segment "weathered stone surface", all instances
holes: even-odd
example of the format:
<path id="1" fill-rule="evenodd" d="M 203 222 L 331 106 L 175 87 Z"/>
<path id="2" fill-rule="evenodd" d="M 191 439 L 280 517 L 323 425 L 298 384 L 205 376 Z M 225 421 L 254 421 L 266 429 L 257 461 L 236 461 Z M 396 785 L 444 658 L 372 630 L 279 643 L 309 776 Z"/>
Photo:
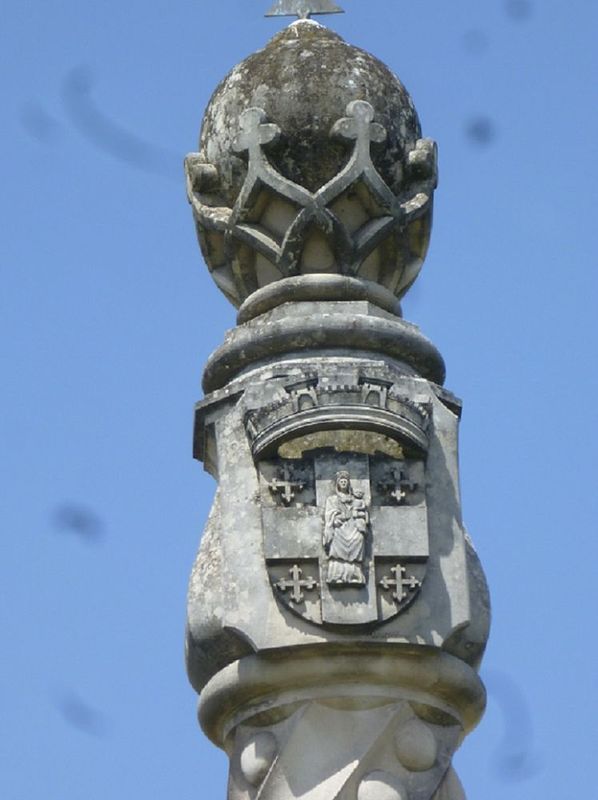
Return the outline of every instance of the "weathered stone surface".
<path id="1" fill-rule="evenodd" d="M 333 178 L 346 163 L 346 148 L 329 135 L 334 124 L 344 116 L 347 104 L 354 100 L 365 100 L 373 106 L 377 122 L 386 128 L 388 135 L 385 145 L 374 152 L 373 161 L 383 178 L 396 193 L 402 188 L 402 176 L 396 171 L 407 150 L 412 149 L 421 135 L 420 124 L 412 100 L 399 80 L 383 63 L 367 52 L 348 44 L 337 34 L 314 21 L 301 21 L 290 25 L 274 36 L 264 49 L 252 54 L 232 70 L 217 88 L 204 115 L 200 139 L 199 153 L 204 163 L 216 165 L 220 178 L 218 195 L 222 205 L 232 207 L 242 187 L 247 166 L 240 155 L 236 155 L 233 146 L 238 134 L 240 116 L 247 109 L 259 106 L 281 129 L 285 136 L 269 150 L 269 159 L 282 175 L 313 192 Z"/>
<path id="2" fill-rule="evenodd" d="M 381 790 L 381 773 L 390 776 L 384 790 L 412 800 L 460 800 L 458 781 L 448 772 L 452 753 L 483 709 L 483 692 L 475 672 L 488 636 L 489 604 L 485 580 L 469 538 L 462 527 L 458 484 L 457 437 L 460 403 L 453 395 L 418 373 L 418 349 L 425 340 L 415 328 L 403 361 L 390 358 L 381 338 L 368 354 L 346 339 L 343 351 L 322 347 L 308 337 L 290 353 L 276 344 L 293 317 L 307 332 L 318 313 L 324 342 L 337 314 L 348 332 L 364 312 L 385 323 L 404 324 L 400 318 L 362 301 L 282 303 L 244 324 L 243 363 L 197 406 L 195 452 L 218 481 L 219 489 L 191 578 L 188 611 L 187 660 L 190 680 L 203 697 L 200 715 L 206 733 L 232 754 L 229 800 L 251 800 L 257 795 L 274 800 L 354 799 Z M 317 770 L 312 764 L 315 751 L 326 754 Z M 341 689 L 356 673 L 359 688 Z M 344 741 L 345 731 L 359 732 L 359 740 Z M 273 318 L 280 324 L 270 338 L 266 332 Z M 331 549 L 336 529 L 341 537 L 339 548 Z M 349 480 L 339 493 L 339 475 Z"/>
<path id="3" fill-rule="evenodd" d="M 488 601 L 483 576 L 461 524 L 457 460 L 457 415 L 435 385 L 388 361 L 354 357 L 314 357 L 304 353 L 302 360 L 279 360 L 251 371 L 197 407 L 196 454 L 206 460 L 219 482 L 219 499 L 210 520 L 191 582 L 189 614 L 190 670 L 198 691 L 215 669 L 224 666 L 247 646 L 254 650 L 342 640 L 348 636 L 357 641 L 381 640 L 441 647 L 475 665 L 480 658 L 487 635 Z M 346 469 L 367 507 L 367 582 L 361 587 L 336 589 L 326 585 L 327 559 L 325 547 L 326 505 L 334 490 L 335 474 Z M 295 578 L 313 585 L 295 589 L 301 600 L 293 601 L 293 567 L 303 571 Z M 201 642 L 209 639 L 211 657 L 203 658 Z"/>
<path id="4" fill-rule="evenodd" d="M 201 248 L 216 283 L 236 306 L 259 289 L 291 276 L 328 273 L 352 276 L 381 286 L 397 297 L 402 296 L 417 276 L 427 249 L 432 209 L 432 196 L 436 183 L 436 147 L 431 140 L 420 138 L 420 127 L 411 99 L 398 79 L 374 57 L 345 43 L 341 38 L 316 23 L 304 19 L 274 37 L 267 47 L 239 64 L 216 90 L 204 117 L 199 152 L 186 159 L 188 197 L 193 209 Z"/>
<path id="5" fill-rule="evenodd" d="M 416 327 L 402 319 L 398 300 L 415 279 L 427 247 L 436 175 L 436 145 L 422 138 L 410 96 L 387 67 L 318 25 L 304 20 L 289 27 L 230 73 L 214 94 L 204 120 L 199 153 L 187 158 L 188 189 L 203 252 L 217 284 L 239 308 L 238 323 L 208 360 L 203 379 L 206 396 L 196 407 L 194 453 L 219 484 L 191 577 L 188 597 L 187 664 L 190 681 L 200 695 L 199 719 L 205 733 L 231 756 L 228 800 L 465 800 L 451 765 L 452 754 L 483 713 L 485 694 L 477 673 L 489 633 L 489 597 L 483 571 L 461 519 L 457 449 L 461 402 L 442 386 L 446 370 L 441 355 Z M 315 5 L 278 3 L 282 11 Z"/>
<path id="6" fill-rule="evenodd" d="M 412 324 L 366 301 L 338 301 L 285 303 L 227 332 L 224 343 L 210 356 L 204 373 L 202 385 L 207 393 L 221 388 L 237 376 L 275 358 L 301 356 L 308 353 L 314 358 L 345 355 L 350 358 L 357 352 L 381 356 L 402 365 L 402 370 L 411 374 L 419 374 L 435 383 L 442 384 L 445 376 L 444 361 L 435 346 Z"/>
<path id="7" fill-rule="evenodd" d="M 458 781 L 450 769 L 450 760 L 463 735 L 475 725 L 484 707 L 484 691 L 474 671 L 450 655 L 419 648 L 364 646 L 358 648 L 339 645 L 335 648 L 305 648 L 295 652 L 267 653 L 235 662 L 209 682 L 201 696 L 199 716 L 203 729 L 212 740 L 231 754 L 229 800 L 248 800 L 256 796 L 270 800 L 352 800 L 371 797 L 378 800 L 393 789 L 404 800 L 461 800 Z M 422 747 L 416 751 L 405 738 L 413 735 Z"/>
<path id="8" fill-rule="evenodd" d="M 284 303 L 291 302 L 295 303 L 313 301 L 366 301 L 380 309 L 400 317 L 402 316 L 401 307 L 395 295 L 375 282 L 347 276 L 318 274 L 285 278 L 256 290 L 240 307 L 237 318 L 238 325 L 244 323 L 271 310 Z"/>

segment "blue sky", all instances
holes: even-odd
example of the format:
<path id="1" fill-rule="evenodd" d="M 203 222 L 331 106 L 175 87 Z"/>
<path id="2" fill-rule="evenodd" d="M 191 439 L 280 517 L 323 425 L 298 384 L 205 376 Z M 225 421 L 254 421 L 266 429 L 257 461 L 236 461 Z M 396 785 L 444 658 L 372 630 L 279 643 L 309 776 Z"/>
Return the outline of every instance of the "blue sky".
<path id="1" fill-rule="evenodd" d="M 167 0 L 90 3 L 23 0 L 4 4 L 0 48 L 4 148 L 0 160 L 2 235 L 0 239 L 3 400 L 0 428 L 3 451 L 1 617 L 4 653 L 0 667 L 3 728 L 0 755 L 0 795 L 11 800 L 120 800 L 126 798 L 224 798 L 227 759 L 200 735 L 182 657 L 186 581 L 215 487 L 191 456 L 192 412 L 204 363 L 234 321 L 234 311 L 212 283 L 202 263 L 184 193 L 182 157 L 195 149 L 201 116 L 214 87 L 233 65 L 266 42 L 286 21 L 262 18 L 269 0 Z M 596 440 L 597 158 L 598 5 L 592 0 L 427 0 L 339 0 L 348 13 L 322 19 L 351 42 L 373 52 L 399 74 L 415 100 L 425 133 L 439 142 L 441 176 L 430 255 L 403 309 L 439 347 L 448 365 L 447 386 L 464 400 L 460 458 L 464 516 L 487 573 L 493 596 L 493 631 L 483 668 L 490 692 L 487 716 L 456 758 L 470 800 L 525 800 L 586 796 L 595 753 L 598 695 L 595 640 L 597 539 Z"/>

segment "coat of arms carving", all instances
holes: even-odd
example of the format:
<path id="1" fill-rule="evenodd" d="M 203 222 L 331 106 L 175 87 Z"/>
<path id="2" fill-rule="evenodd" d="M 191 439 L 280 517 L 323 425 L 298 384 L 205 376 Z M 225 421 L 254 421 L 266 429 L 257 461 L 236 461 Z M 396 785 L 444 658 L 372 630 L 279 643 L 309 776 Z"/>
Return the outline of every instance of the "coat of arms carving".
<path id="1" fill-rule="evenodd" d="M 415 601 L 424 579 L 429 550 L 423 460 L 413 459 L 398 460 L 387 456 L 336 452 L 323 449 L 307 453 L 300 459 L 266 459 L 259 462 L 262 509 L 264 554 L 273 591 L 279 603 L 294 613 L 316 624 L 340 626 L 376 625 L 395 617 Z"/>
<path id="2" fill-rule="evenodd" d="M 349 366 L 332 377 L 311 373 L 281 379 L 272 391 L 270 403 L 248 409 L 244 421 L 259 475 L 264 555 L 272 589 L 280 605 L 313 623 L 347 629 L 357 625 L 373 626 L 394 618 L 416 600 L 424 579 L 429 552 L 424 463 L 428 445 L 428 417 L 427 398 L 407 398 L 400 386 L 389 381 L 383 368 L 365 373 Z"/>

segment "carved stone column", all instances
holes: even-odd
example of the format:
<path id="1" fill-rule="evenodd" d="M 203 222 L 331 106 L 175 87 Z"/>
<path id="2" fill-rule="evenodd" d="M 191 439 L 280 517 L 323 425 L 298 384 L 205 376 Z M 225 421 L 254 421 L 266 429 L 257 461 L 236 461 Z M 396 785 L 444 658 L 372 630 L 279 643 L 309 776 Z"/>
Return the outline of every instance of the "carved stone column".
<path id="1" fill-rule="evenodd" d="M 436 147 L 422 137 L 416 112 L 404 87 L 382 63 L 311 20 L 299 20 L 234 69 L 216 91 L 205 114 L 199 152 L 187 158 L 188 191 L 204 256 L 218 287 L 239 307 L 238 324 L 208 361 L 203 380 L 206 396 L 196 409 L 195 453 L 219 485 L 189 584 L 187 658 L 189 677 L 200 696 L 199 720 L 207 736 L 230 755 L 229 800 L 457 800 L 464 795 L 451 765 L 452 754 L 483 713 L 485 694 L 477 672 L 488 635 L 489 604 L 485 578 L 461 520 L 457 455 L 460 401 L 443 387 L 444 365 L 440 354 L 415 326 L 402 319 L 399 300 L 417 276 L 427 248 L 436 175 Z"/>

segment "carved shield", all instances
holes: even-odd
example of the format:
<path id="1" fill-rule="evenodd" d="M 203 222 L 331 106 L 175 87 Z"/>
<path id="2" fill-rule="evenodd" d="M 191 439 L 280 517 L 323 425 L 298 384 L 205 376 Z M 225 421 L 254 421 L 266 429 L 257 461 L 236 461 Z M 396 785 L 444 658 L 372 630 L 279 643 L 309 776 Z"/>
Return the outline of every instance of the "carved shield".
<path id="1" fill-rule="evenodd" d="M 259 462 L 264 554 L 272 588 L 278 602 L 292 612 L 318 625 L 351 626 L 380 624 L 398 615 L 416 600 L 424 579 L 429 550 L 423 460 L 393 458 L 386 456 L 315 450 L 297 459 L 266 459 Z"/>

